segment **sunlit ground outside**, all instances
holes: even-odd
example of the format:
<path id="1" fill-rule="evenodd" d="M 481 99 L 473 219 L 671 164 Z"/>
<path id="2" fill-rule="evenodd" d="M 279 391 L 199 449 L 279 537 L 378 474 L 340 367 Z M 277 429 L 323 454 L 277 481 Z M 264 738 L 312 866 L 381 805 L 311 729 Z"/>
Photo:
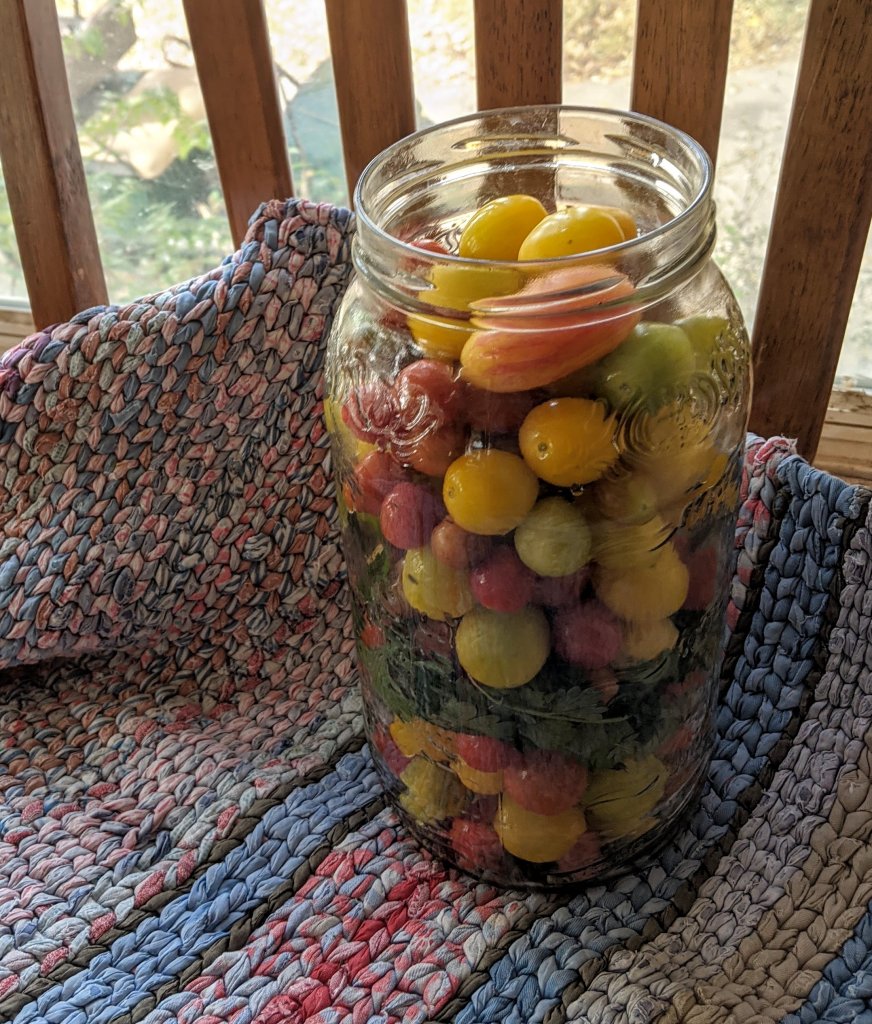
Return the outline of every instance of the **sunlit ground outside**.
<path id="1" fill-rule="evenodd" d="M 153 291 L 211 267 L 232 249 L 209 133 L 180 0 L 56 0 L 64 34 L 65 56 L 110 296 L 116 303 Z M 720 232 L 716 257 L 733 286 L 749 323 L 753 320 L 808 0 L 736 0 L 716 191 Z M 323 0 L 265 0 L 297 193 L 315 199 L 347 203 Z M 434 123 L 472 111 L 475 106 L 472 0 L 408 0 L 419 123 Z M 629 105 L 635 0 L 565 0 L 564 100 L 568 103 L 625 108 Z M 868 245 L 839 372 L 872 386 L 872 259 Z M 26 295 L 5 193 L 0 185 L 0 298 Z"/>

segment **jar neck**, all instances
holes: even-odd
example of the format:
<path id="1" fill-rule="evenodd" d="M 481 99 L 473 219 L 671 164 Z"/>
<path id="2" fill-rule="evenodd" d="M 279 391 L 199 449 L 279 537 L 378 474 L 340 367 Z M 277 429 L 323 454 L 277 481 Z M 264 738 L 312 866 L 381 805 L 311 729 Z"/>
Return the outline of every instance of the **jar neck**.
<path id="1" fill-rule="evenodd" d="M 486 302 L 489 317 L 530 314 L 530 285 L 535 280 L 535 305 L 551 316 L 560 304 L 581 298 L 586 309 L 609 304 L 615 275 L 624 275 L 634 286 L 634 303 L 643 309 L 662 300 L 702 270 L 711 256 L 716 236 L 711 163 L 703 149 L 686 134 L 641 114 L 547 105 L 485 112 L 418 132 L 382 152 L 365 170 L 356 188 L 357 230 L 352 252 L 357 272 L 384 301 L 404 311 L 463 320 L 476 313 L 477 302 L 468 310 L 442 308 L 433 289 L 434 271 L 440 267 L 482 274 L 482 268 L 493 268 L 501 280 L 518 283 Z M 496 196 L 522 192 L 537 196 L 549 212 L 565 205 L 584 204 L 620 207 L 634 216 L 641 233 L 634 239 L 580 256 L 521 262 L 474 260 L 422 250 L 411 243 L 425 237 L 455 243 L 466 219 L 481 205 Z M 575 267 L 600 267 L 602 274 L 576 272 Z"/>

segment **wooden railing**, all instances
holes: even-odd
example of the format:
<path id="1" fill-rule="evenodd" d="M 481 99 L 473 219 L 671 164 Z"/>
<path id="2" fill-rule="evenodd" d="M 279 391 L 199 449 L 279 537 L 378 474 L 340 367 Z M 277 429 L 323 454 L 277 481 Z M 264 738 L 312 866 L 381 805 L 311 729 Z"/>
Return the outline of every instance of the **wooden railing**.
<path id="1" fill-rule="evenodd" d="M 872 4 L 869 0 L 812 0 L 754 329 L 755 395 L 751 426 L 760 432 L 794 435 L 807 456 L 814 455 L 825 417 L 872 211 Z M 80 308 L 107 300 L 63 61 L 59 29 L 53 0 L 6 0 L 4 31 L 0 39 L 0 152 L 34 320 L 38 326 L 63 320 Z M 262 198 L 291 195 L 293 188 L 263 0 L 183 0 L 233 238 L 240 241 L 250 212 Z M 347 176 L 351 187 L 372 155 L 414 129 L 414 92 L 405 0 L 325 0 Z M 714 159 L 717 155 L 728 57 L 732 0 L 639 0 L 631 107 L 679 126 L 702 142 Z M 561 101 L 562 0 L 474 0 L 478 108 Z"/>

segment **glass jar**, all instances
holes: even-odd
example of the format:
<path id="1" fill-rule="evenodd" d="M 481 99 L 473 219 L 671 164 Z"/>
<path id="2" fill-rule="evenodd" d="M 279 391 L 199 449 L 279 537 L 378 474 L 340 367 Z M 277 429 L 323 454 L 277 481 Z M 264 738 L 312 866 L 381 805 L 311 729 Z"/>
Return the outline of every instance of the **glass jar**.
<path id="1" fill-rule="evenodd" d="M 698 143 L 669 126 L 637 114 L 565 107 L 532 107 L 481 113 L 417 133 L 388 148 L 368 166 L 356 190 L 355 276 L 330 334 L 325 404 L 356 623 L 368 735 L 383 782 L 410 829 L 434 852 L 482 878 L 514 886 L 552 886 L 604 876 L 661 842 L 698 794 L 711 750 L 730 561 L 749 398 L 749 342 L 738 306 L 711 256 L 716 236 L 711 163 Z"/>

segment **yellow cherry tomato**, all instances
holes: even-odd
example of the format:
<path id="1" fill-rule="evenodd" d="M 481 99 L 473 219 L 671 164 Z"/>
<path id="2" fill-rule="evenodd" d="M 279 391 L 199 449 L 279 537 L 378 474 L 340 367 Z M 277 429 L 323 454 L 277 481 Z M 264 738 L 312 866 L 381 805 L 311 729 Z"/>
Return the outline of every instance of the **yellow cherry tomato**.
<path id="1" fill-rule="evenodd" d="M 633 525 L 628 525 L 605 519 L 599 519 L 590 523 L 592 542 L 591 557 L 600 565 L 622 571 L 632 566 L 648 563 L 657 557 L 658 550 L 672 533 L 671 528 L 660 516 L 653 516 L 646 522 Z"/>
<path id="2" fill-rule="evenodd" d="M 433 760 L 446 763 L 450 761 L 453 755 L 453 734 L 419 718 L 404 720 L 397 718 L 392 721 L 389 727 L 389 732 L 396 746 L 405 757 L 412 757 L 421 754 Z"/>
<path id="3" fill-rule="evenodd" d="M 621 208 L 608 206 L 598 208 L 613 217 L 623 232 L 624 240 L 630 240 L 636 238 L 638 234 L 638 228 L 635 220 L 631 214 Z"/>
<path id="4" fill-rule="evenodd" d="M 586 206 L 571 206 L 551 214 L 538 223 L 524 240 L 518 254 L 519 261 L 540 260 L 581 254 L 613 246 L 625 240 L 624 232 L 615 218 L 601 208 Z"/>
<path id="5" fill-rule="evenodd" d="M 455 569 L 438 560 L 429 547 L 408 550 L 403 559 L 402 584 L 404 596 L 412 608 L 433 619 L 441 621 L 448 617 L 458 617 L 473 607 L 474 601 L 468 583 L 468 571 Z"/>
<path id="6" fill-rule="evenodd" d="M 659 506 L 658 493 L 651 479 L 641 472 L 634 473 L 624 472 L 619 475 L 601 480 L 592 490 L 594 504 L 600 515 L 621 524 L 636 525 L 646 522 L 653 518 Z"/>
<path id="7" fill-rule="evenodd" d="M 332 437 L 342 450 L 346 452 L 353 462 L 361 461 L 368 453 L 376 450 L 376 446 L 357 438 L 349 429 L 342 418 L 339 408 L 339 404 L 331 397 L 325 397 L 323 404 L 325 426 Z"/>
<path id="8" fill-rule="evenodd" d="M 642 622 L 667 618 L 681 608 L 687 596 L 689 584 L 689 572 L 670 542 L 657 549 L 649 561 L 624 567 L 597 565 L 593 576 L 595 589 L 600 601 L 621 618 L 631 622 Z"/>
<path id="9" fill-rule="evenodd" d="M 623 768 L 594 773 L 590 778 L 584 798 L 584 811 L 590 825 L 605 836 L 612 838 L 639 834 L 651 828 L 654 823 L 648 816 L 663 795 L 668 774 L 665 766 L 656 756 L 650 755 L 642 759 L 626 761 Z"/>
<path id="10" fill-rule="evenodd" d="M 519 435 L 520 448 L 527 465 L 542 479 L 557 486 L 566 487 L 585 484 L 596 480 L 618 460 L 619 453 L 614 440 L 615 430 L 615 419 L 607 415 L 605 407 L 602 403 L 582 398 L 568 398 L 564 397 L 545 402 L 533 409 L 524 420 Z"/>
<path id="11" fill-rule="evenodd" d="M 516 260 L 522 243 L 535 226 L 548 215 L 540 201 L 529 195 L 518 194 L 497 198 L 485 204 L 468 221 L 460 237 L 458 252 L 461 257 L 485 260 Z"/>
<path id="12" fill-rule="evenodd" d="M 544 863 L 559 860 L 575 843 L 586 830 L 585 815 L 576 807 L 555 815 L 541 815 L 526 809 L 507 796 L 503 796 L 493 822 L 494 828 L 505 850 L 511 854 L 532 863 Z"/>
<path id="13" fill-rule="evenodd" d="M 438 265 L 430 271 L 431 288 L 421 292 L 420 299 L 430 305 L 466 313 L 473 303 L 485 298 L 507 295 L 517 290 L 521 283 L 518 273 L 511 269 L 488 266 Z M 451 319 L 434 315 L 415 314 L 408 317 L 408 326 L 417 344 L 429 357 L 447 361 L 457 360 L 472 331 L 464 318 Z"/>
<path id="14" fill-rule="evenodd" d="M 401 780 L 406 788 L 400 798 L 400 803 L 414 819 L 424 822 L 434 821 L 457 815 L 463 808 L 466 801 L 466 792 L 452 772 L 422 757 L 415 757 L 404 770 L 401 775 Z"/>
<path id="15" fill-rule="evenodd" d="M 475 769 L 459 758 L 452 765 L 455 773 L 465 787 L 472 792 L 482 795 L 495 795 L 501 792 L 503 784 L 503 771 L 488 772 Z"/>
<path id="16" fill-rule="evenodd" d="M 670 619 L 626 623 L 624 630 L 621 663 L 652 660 L 659 655 L 674 648 L 679 636 L 677 629 Z"/>
<path id="17" fill-rule="evenodd" d="M 657 498 L 659 507 L 666 508 L 680 502 L 684 504 L 721 477 L 725 465 L 725 457 L 712 445 L 702 445 L 678 450 L 669 455 L 658 455 L 639 463 Z"/>
<path id="18" fill-rule="evenodd" d="M 443 501 L 450 516 L 460 527 L 472 533 L 484 535 L 499 535 L 509 532 L 521 523 L 535 503 L 538 492 L 538 480 L 522 459 L 511 453 L 495 449 L 484 449 L 468 453 L 455 460 L 446 471 L 443 483 Z"/>
<path id="19" fill-rule="evenodd" d="M 464 670 L 477 682 L 496 689 L 511 689 L 524 685 L 536 676 L 546 661 L 550 647 L 550 633 L 547 620 L 543 612 L 535 607 L 528 607 L 517 613 L 500 613 L 477 607 L 465 615 L 457 628 L 455 642 L 457 657 Z"/>

